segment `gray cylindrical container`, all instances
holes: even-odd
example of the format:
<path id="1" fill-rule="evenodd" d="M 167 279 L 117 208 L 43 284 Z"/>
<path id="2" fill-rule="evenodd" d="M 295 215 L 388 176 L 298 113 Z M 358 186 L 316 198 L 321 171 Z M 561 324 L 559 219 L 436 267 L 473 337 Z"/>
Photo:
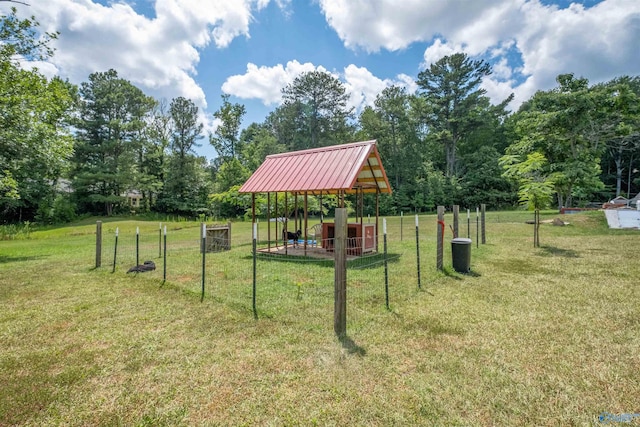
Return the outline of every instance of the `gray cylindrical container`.
<path id="1" fill-rule="evenodd" d="M 471 269 L 470 270 L 471 252 L 471 246 L 472 241 L 468 238 L 455 238 L 451 240 L 452 254 L 452 260 L 453 268 L 456 272 L 463 273 L 469 273 Z"/>

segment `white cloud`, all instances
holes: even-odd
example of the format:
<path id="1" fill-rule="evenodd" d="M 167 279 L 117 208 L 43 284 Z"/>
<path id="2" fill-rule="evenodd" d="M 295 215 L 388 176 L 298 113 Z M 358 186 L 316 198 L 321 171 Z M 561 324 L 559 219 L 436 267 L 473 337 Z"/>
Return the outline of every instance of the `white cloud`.
<path id="1" fill-rule="evenodd" d="M 386 82 L 374 76 L 368 69 L 351 64 L 345 68 L 344 72 L 345 84 L 346 89 L 350 96 L 350 103 L 349 107 L 355 107 L 358 111 L 362 105 L 373 105 L 377 95 L 387 86 Z"/>
<path id="2" fill-rule="evenodd" d="M 593 83 L 607 80 L 623 74 L 635 75 L 640 69 L 640 59 L 637 44 L 640 39 L 640 3 L 636 0 L 604 0 L 591 7 L 575 3 L 564 9 L 554 5 L 544 5 L 538 0 L 456 0 L 444 2 L 439 0 L 407 0 L 400 2 L 392 0 L 319 0 L 321 8 L 329 25 L 334 29 L 346 47 L 373 52 L 383 49 L 392 51 L 404 49 L 415 43 L 426 43 L 423 68 L 453 52 L 463 52 L 473 57 L 489 59 L 494 63 L 494 75 L 487 78 L 484 87 L 501 100 L 510 92 L 515 92 L 517 101 L 524 101 L 539 89 L 545 90 L 555 86 L 555 79 L 558 74 L 571 72 L 587 78 Z M 507 58 L 518 56 L 517 65 L 511 66 Z"/>
<path id="3" fill-rule="evenodd" d="M 259 99 L 266 105 L 280 104 L 281 100 L 281 89 L 292 82 L 301 73 L 317 70 L 326 71 L 323 67 L 317 67 L 310 63 L 306 63 L 302 64 L 295 60 L 287 62 L 286 66 L 279 64 L 273 67 L 259 66 L 251 63 L 247 64 L 246 74 L 229 76 L 222 86 L 222 91 L 229 94 L 245 99 Z"/>
<path id="4" fill-rule="evenodd" d="M 492 68 L 493 70 L 493 78 L 500 80 L 508 80 L 512 77 L 513 69 L 509 66 L 506 57 L 501 57 L 498 62 L 494 64 Z"/>
<path id="5" fill-rule="evenodd" d="M 26 62 L 21 62 L 20 66 L 26 70 L 36 70 L 47 78 L 50 79 L 58 75 L 59 75 L 58 69 L 52 64 L 48 62 L 40 61 L 24 61 Z"/>
<path id="6" fill-rule="evenodd" d="M 449 1 L 433 0 L 405 0 L 401 1 L 387 0 L 319 0 L 320 6 L 329 24 L 349 48 L 362 48 L 368 51 L 377 51 L 383 48 L 389 50 L 403 49 L 415 42 L 427 42 L 439 34 L 447 34 L 448 38 L 458 29 L 474 30 L 475 36 L 485 31 L 482 22 L 489 19 L 493 22 L 497 19 L 504 20 L 505 25 L 509 24 L 505 17 L 509 10 L 525 0 L 496 1 L 492 0 L 453 0 Z M 474 44 L 482 40 L 468 40 Z M 495 28 L 489 34 L 495 34 Z"/>
<path id="7" fill-rule="evenodd" d="M 434 63 L 445 56 L 449 56 L 457 52 L 464 52 L 463 46 L 457 45 L 458 46 L 445 42 L 443 43 L 441 39 L 437 38 L 434 43 L 425 50 L 424 57 L 424 63 L 420 65 L 425 68 Z"/>
<path id="8" fill-rule="evenodd" d="M 520 105 L 525 100 L 517 96 L 512 86 L 513 82 L 511 81 L 502 81 L 491 78 L 485 78 L 480 86 L 486 90 L 486 94 L 494 105 L 502 102 L 508 98 L 513 92 L 514 96 L 514 100 L 511 105 Z"/>
<path id="9" fill-rule="evenodd" d="M 244 99 L 258 99 L 265 105 L 277 105 L 282 102 L 281 91 L 285 86 L 293 82 L 296 77 L 302 73 L 316 70 L 321 71 L 327 71 L 324 67 L 306 63 L 302 64 L 294 59 L 285 65 L 279 64 L 272 67 L 259 66 L 249 63 L 245 74 L 230 76 L 222 86 L 223 92 Z M 413 92 L 417 87 L 412 77 L 404 74 L 399 75 L 395 80 L 381 79 L 372 74 L 368 69 L 350 64 L 344 70 L 342 74 L 331 73 L 342 81 L 350 98 L 349 107 L 355 107 L 358 112 L 366 105 L 373 105 L 376 97 L 384 89 L 392 85 L 407 87 L 408 91 Z"/>
<path id="10" fill-rule="evenodd" d="M 408 75 L 404 74 L 399 74 L 397 77 L 397 82 L 393 83 L 398 86 L 404 87 L 407 89 L 407 93 L 412 94 L 418 90 L 418 86 L 414 78 Z"/>
<path id="11" fill-rule="evenodd" d="M 381 79 L 373 75 L 368 69 L 351 64 L 345 68 L 344 73 L 345 86 L 347 91 L 350 95 L 350 102 L 349 107 L 355 107 L 357 112 L 361 111 L 365 106 L 373 106 L 376 98 L 385 88 L 392 86 L 398 86 L 407 88 L 408 93 L 413 93 L 417 87 L 412 77 L 403 74 L 398 76 L 395 80 L 387 79 Z"/>
<path id="12" fill-rule="evenodd" d="M 640 38 L 640 2 L 632 0 L 608 0 L 588 9 L 574 3 L 567 9 L 557 10 L 542 8 L 535 4 L 528 5 L 523 18 L 525 25 L 516 40 L 524 62 L 523 74 L 556 79 L 558 73 L 573 72 L 598 80 L 613 77 L 612 70 L 617 74 L 621 71 L 636 74 L 640 67 L 640 60 L 637 43 Z"/>
<path id="13" fill-rule="evenodd" d="M 227 47 L 234 38 L 241 36 L 249 37 L 249 28 L 252 18 L 251 11 L 266 7 L 268 0 L 234 0 L 216 1 L 184 0 L 156 0 L 155 5 L 155 18 L 150 18 L 138 13 L 128 4 L 121 2 L 106 6 L 87 0 L 50 0 L 45 2 L 32 2 L 30 7 L 19 6 L 19 13 L 35 15 L 45 31 L 60 31 L 59 39 L 52 45 L 56 48 L 56 53 L 50 62 L 47 72 L 53 67 L 61 76 L 67 77 L 74 83 L 85 81 L 90 73 L 114 68 L 121 77 L 129 80 L 149 94 L 159 98 L 170 98 L 181 96 L 191 99 L 202 109 L 207 107 L 204 91 L 194 79 L 200 58 L 199 50 L 211 44 L 219 48 Z M 276 0 L 279 7 L 287 7 L 287 0 Z M 7 10 L 9 6 L 3 6 L 1 10 Z"/>

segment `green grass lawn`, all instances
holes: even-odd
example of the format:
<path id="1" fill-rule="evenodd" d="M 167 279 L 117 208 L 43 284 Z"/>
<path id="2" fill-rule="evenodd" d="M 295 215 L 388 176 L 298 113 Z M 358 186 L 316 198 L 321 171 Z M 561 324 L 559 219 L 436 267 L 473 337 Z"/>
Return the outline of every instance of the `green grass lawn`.
<path id="1" fill-rule="evenodd" d="M 389 267 L 390 311 L 384 308 L 384 271 L 378 259 L 361 262 L 348 272 L 348 338 L 340 342 L 333 333 L 333 269 L 320 262 L 258 260 L 257 320 L 252 313 L 251 229 L 248 223 L 233 224 L 232 251 L 207 256 L 204 302 L 200 302 L 201 282 L 197 223 L 168 223 L 167 283 L 162 281 L 162 260 L 158 253 L 158 223 L 122 219 L 104 220 L 103 266 L 95 270 L 95 221 L 33 231 L 28 239 L 0 241 L 0 425 L 581 425 L 596 425 L 600 414 L 640 413 L 640 262 L 640 231 L 608 230 L 602 212 L 562 216 L 547 211 L 542 219 L 559 217 L 571 223 L 565 227 L 541 226 L 541 248 L 533 248 L 533 228 L 524 222 L 533 215 L 525 212 L 488 212 L 487 243 L 477 248 L 473 224 L 472 275 L 453 273 L 449 246 L 445 250 L 445 272 L 435 270 L 436 217 L 420 216 L 421 290 L 417 286 L 414 218 L 405 217 L 400 242 L 400 218 L 389 218 Z M 155 272 L 136 275 L 124 273 L 134 263 L 134 228 L 141 228 L 142 259 L 153 259 L 159 267 Z M 114 231 L 119 227 L 119 260 L 112 274 Z M 460 235 L 466 236 L 466 215 L 461 216 Z"/>

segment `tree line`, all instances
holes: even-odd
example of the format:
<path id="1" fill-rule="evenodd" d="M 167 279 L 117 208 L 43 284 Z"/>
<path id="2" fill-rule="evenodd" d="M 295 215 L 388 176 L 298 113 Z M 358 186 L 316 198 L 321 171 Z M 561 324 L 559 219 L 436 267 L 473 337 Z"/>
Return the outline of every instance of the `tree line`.
<path id="1" fill-rule="evenodd" d="M 197 106 L 190 99 L 155 100 L 113 70 L 92 73 L 79 87 L 57 77 L 48 79 L 37 70 L 20 67 L 23 60 L 46 60 L 54 54 L 49 44 L 58 34 L 39 32 L 36 18 L 20 19 L 14 10 L 0 21 L 0 208 L 3 222 L 34 220 L 42 223 L 65 222 L 84 214 L 103 215 L 155 212 L 192 216 L 213 214 L 222 217 L 243 216 L 250 208 L 250 198 L 237 193 L 240 186 L 268 155 L 375 138 L 394 193 L 381 199 L 381 214 L 432 210 L 438 205 L 458 204 L 469 208 L 484 203 L 494 208 L 510 208 L 522 203 L 537 208 L 549 206 L 582 206 L 618 195 L 634 195 L 640 183 L 637 165 L 640 152 L 640 76 L 621 76 L 608 82 L 592 85 L 585 79 L 567 73 L 557 77 L 557 88 L 537 92 L 514 113 L 508 110 L 512 95 L 494 105 L 481 87 L 482 79 L 493 72 L 489 63 L 458 53 L 446 56 L 419 73 L 415 94 L 400 86 L 387 87 L 358 114 L 348 105 L 349 95 L 341 81 L 329 73 L 318 71 L 304 72 L 282 90 L 282 104 L 269 113 L 262 123 L 242 124 L 246 109 L 223 94 L 220 108 L 212 114 L 219 124 L 214 132 L 206 136 Z M 196 154 L 195 149 L 203 143 L 211 144 L 218 155 L 212 162 Z M 332 208 L 331 198 L 325 198 L 321 206 L 313 197 L 309 206 L 317 212 Z M 259 211 L 265 203 L 259 199 Z"/>

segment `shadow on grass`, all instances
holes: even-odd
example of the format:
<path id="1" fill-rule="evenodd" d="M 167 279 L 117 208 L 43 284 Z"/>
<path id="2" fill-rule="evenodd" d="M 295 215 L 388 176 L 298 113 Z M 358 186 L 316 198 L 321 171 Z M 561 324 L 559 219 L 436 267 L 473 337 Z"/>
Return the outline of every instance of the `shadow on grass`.
<path id="1" fill-rule="evenodd" d="M 360 357 L 364 357 L 366 354 L 366 350 L 362 347 L 356 344 L 353 339 L 347 336 L 339 336 L 339 340 L 343 348 L 347 350 L 348 354 L 354 354 Z"/>
<path id="2" fill-rule="evenodd" d="M 445 276 L 450 277 L 456 280 L 463 280 L 465 276 L 466 277 L 481 277 L 480 273 L 475 272 L 472 270 L 466 273 L 460 273 L 456 271 L 451 267 L 444 267 L 442 271 Z"/>
<path id="3" fill-rule="evenodd" d="M 316 265 L 323 267 L 333 267 L 334 263 L 334 258 L 319 258 L 311 256 L 288 255 L 282 254 L 266 254 L 258 252 L 257 260 L 262 261 L 288 263 L 295 263 L 297 264 L 304 263 Z M 354 258 L 347 260 L 347 268 L 360 270 L 363 269 L 378 268 L 384 264 L 384 254 L 378 253 Z M 401 255 L 396 253 L 389 253 L 387 256 L 387 264 L 398 264 Z M 254 257 L 250 254 L 242 257 L 245 260 L 250 260 Z"/>
<path id="4" fill-rule="evenodd" d="M 422 292 L 426 293 L 431 296 L 435 296 L 435 294 L 434 294 L 423 286 L 421 286 L 418 290 L 418 292 Z"/>
<path id="5" fill-rule="evenodd" d="M 375 254 L 367 255 L 350 260 L 348 260 L 347 264 L 347 268 L 350 269 L 363 270 L 368 269 L 377 268 L 383 265 L 385 260 L 383 253 L 377 253 Z M 387 253 L 387 264 L 394 264 L 398 263 L 401 255 L 396 253 Z"/>
<path id="6" fill-rule="evenodd" d="M 334 262 L 332 259 L 328 259 L 316 258 L 308 256 L 301 256 L 278 254 L 277 255 L 271 254 L 264 254 L 259 252 L 257 258 L 258 261 L 262 262 L 266 261 L 268 262 L 297 263 L 297 264 L 304 263 L 317 265 L 323 267 L 332 267 Z M 253 257 L 250 253 L 249 255 L 241 257 L 242 259 L 247 260 L 252 260 Z"/>
<path id="7" fill-rule="evenodd" d="M 551 246 L 541 246 L 540 248 L 542 251 L 542 256 L 558 256 L 568 258 L 579 258 L 580 256 L 578 252 L 572 249 L 567 249 L 559 248 Z"/>
<path id="8" fill-rule="evenodd" d="M 39 260 L 40 259 L 45 258 L 45 256 L 8 256 L 0 255 L 0 264 L 16 262 L 23 262 Z"/>

